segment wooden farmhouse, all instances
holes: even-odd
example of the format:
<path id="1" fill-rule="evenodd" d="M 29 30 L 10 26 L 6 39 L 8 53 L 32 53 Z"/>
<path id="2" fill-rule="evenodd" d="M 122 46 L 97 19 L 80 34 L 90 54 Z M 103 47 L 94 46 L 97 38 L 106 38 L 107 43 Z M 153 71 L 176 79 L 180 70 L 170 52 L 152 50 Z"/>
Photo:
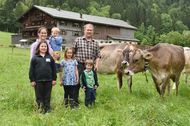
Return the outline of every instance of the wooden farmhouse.
<path id="1" fill-rule="evenodd" d="M 38 6 L 34 5 L 25 13 L 17 20 L 21 23 L 21 29 L 20 27 L 22 38 L 23 39 L 33 39 L 33 40 L 37 38 L 37 30 L 42 26 L 44 26 L 48 28 L 48 35 L 52 34 L 51 33 L 51 28 L 55 26 L 60 28 L 61 32 L 62 37 L 63 35 L 64 41 L 65 43 L 70 44 L 73 42 L 76 37 L 83 35 L 83 26 L 87 23 L 91 23 L 95 26 L 94 38 L 100 42 L 108 40 L 129 41 L 133 42 L 137 42 L 138 40 L 134 38 L 134 32 L 136 31 L 136 27 L 133 26 L 126 22 L 122 20 L 115 19 L 97 16 L 95 16 L 68 11 L 63 10 L 55 8 L 53 8 Z"/>

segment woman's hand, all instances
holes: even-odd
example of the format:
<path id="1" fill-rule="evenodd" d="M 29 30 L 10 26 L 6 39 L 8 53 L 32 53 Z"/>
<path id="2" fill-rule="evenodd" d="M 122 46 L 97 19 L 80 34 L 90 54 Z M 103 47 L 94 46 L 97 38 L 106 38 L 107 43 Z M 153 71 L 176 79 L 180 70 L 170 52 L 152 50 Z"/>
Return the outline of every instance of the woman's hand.
<path id="1" fill-rule="evenodd" d="M 83 87 L 83 90 L 86 91 L 86 87 Z"/>
<path id="2" fill-rule="evenodd" d="M 36 83 L 34 80 L 32 83 L 31 81 L 31 86 L 34 87 L 35 87 Z"/>
<path id="3" fill-rule="evenodd" d="M 63 83 L 61 79 L 60 82 L 60 86 L 63 86 Z"/>
<path id="4" fill-rule="evenodd" d="M 54 79 L 52 82 L 53 87 L 54 86 L 56 85 L 56 81 Z"/>

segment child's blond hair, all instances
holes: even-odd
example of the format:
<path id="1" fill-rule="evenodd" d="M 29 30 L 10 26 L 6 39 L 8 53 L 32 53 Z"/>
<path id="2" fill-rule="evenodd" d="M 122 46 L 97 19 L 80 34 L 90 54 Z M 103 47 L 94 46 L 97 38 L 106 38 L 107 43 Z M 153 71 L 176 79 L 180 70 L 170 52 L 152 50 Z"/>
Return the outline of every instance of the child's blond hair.
<path id="1" fill-rule="evenodd" d="M 57 31 L 59 34 L 60 30 L 58 27 L 53 27 L 51 30 L 51 32 Z"/>

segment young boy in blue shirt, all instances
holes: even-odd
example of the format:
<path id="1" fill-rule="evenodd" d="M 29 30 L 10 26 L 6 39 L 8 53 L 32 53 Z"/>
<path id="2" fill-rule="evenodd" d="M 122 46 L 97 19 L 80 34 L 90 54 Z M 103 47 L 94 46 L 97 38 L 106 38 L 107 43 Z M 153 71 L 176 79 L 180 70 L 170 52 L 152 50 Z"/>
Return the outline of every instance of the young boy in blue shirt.
<path id="1" fill-rule="evenodd" d="M 59 62 L 61 55 L 61 51 L 62 43 L 63 39 L 62 36 L 59 35 L 60 31 L 60 29 L 56 27 L 53 27 L 51 30 L 51 36 L 49 38 L 49 45 L 50 43 L 52 50 L 53 48 L 53 57 L 55 61 L 56 65 L 56 71 L 59 72 L 61 71 L 59 71 L 60 69 L 60 62 Z"/>

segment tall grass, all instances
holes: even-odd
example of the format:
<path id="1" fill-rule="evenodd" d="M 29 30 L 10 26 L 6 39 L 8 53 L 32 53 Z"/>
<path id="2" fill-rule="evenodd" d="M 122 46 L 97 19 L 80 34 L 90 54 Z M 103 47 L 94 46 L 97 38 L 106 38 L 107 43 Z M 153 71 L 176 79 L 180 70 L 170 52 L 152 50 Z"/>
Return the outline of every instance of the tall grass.
<path id="1" fill-rule="evenodd" d="M 92 108 L 86 108 L 84 105 L 84 93 L 80 90 L 80 108 L 72 110 L 63 108 L 63 89 L 58 84 L 53 88 L 51 105 L 53 109 L 51 113 L 46 115 L 39 114 L 36 110 L 35 103 L 34 91 L 30 84 L 28 79 L 29 57 L 29 49 L 20 49 L 16 48 L 12 54 L 11 48 L 2 48 L 1 46 L 0 51 L 0 111 L 0 119 L 1 117 L 0 125 L 12 126 L 14 125 L 23 126 L 27 125 L 38 126 L 50 126 L 54 125 L 77 126 L 86 126 L 90 125 L 95 126 L 120 126 L 139 125 L 150 126 L 154 125 L 157 126 L 164 125 L 183 126 L 190 125 L 190 113 L 189 109 L 190 103 L 190 86 L 185 84 L 182 78 L 179 91 L 179 96 L 175 97 L 175 92 L 172 92 L 170 96 L 166 96 L 162 100 L 156 91 L 149 74 L 149 81 L 147 84 L 144 77 L 141 73 L 134 76 L 133 93 L 129 94 L 127 91 L 126 79 L 123 88 L 119 91 L 117 90 L 116 79 L 116 75 L 98 75 L 99 77 L 100 86 L 97 92 L 96 106 Z"/>

